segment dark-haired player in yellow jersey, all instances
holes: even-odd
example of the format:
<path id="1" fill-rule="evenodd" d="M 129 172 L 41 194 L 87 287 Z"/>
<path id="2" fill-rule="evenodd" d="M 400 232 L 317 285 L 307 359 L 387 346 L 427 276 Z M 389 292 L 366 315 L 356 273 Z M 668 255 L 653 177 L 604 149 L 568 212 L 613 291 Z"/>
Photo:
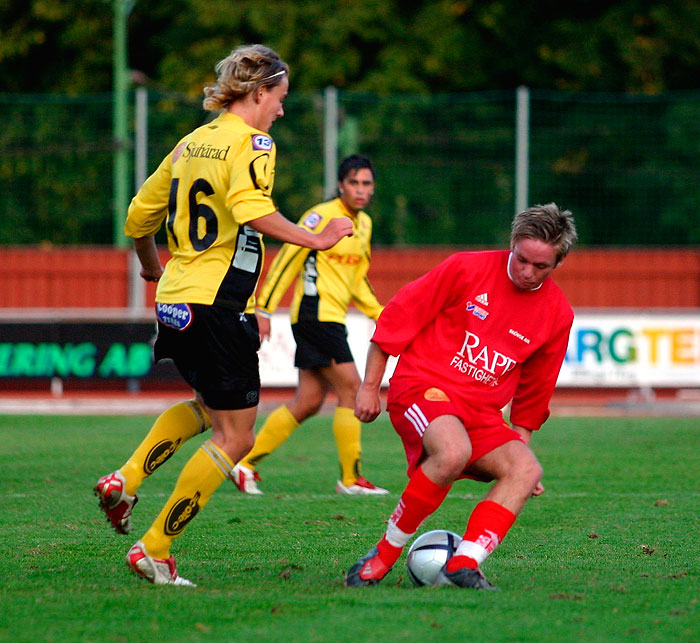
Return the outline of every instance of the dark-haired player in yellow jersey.
<path id="1" fill-rule="evenodd" d="M 283 246 L 271 266 L 259 295 L 256 309 L 262 337 L 269 337 L 271 315 L 292 282 L 296 281 L 290 313 L 293 333 L 297 345 L 295 362 L 299 375 L 299 383 L 294 399 L 272 412 L 257 435 L 254 447 L 233 469 L 233 480 L 242 492 L 261 495 L 255 466 L 284 442 L 303 421 L 318 412 L 330 387 L 339 397 L 332 424 L 340 461 L 341 477 L 336 486 L 338 493 L 353 495 L 382 495 L 388 492 L 370 482 L 361 474 L 361 424 L 354 415 L 354 400 L 361 381 L 347 341 L 346 316 L 350 302 L 375 321 L 383 310 L 366 278 L 370 263 L 371 218 L 364 210 L 374 193 L 375 171 L 372 162 L 364 156 L 352 155 L 342 161 L 338 170 L 338 197 L 309 209 L 299 220 L 300 227 L 319 234 L 335 220 L 348 216 L 353 222 L 353 233 L 328 250 L 311 250 L 288 243 Z"/>
<path id="2" fill-rule="evenodd" d="M 131 570 L 155 584 L 194 585 L 178 575 L 170 547 L 254 443 L 254 428 L 260 388 L 257 352 L 260 340 L 255 314 L 255 290 L 263 261 L 262 234 L 319 250 L 329 248 L 353 231 L 349 218 L 338 218 L 317 235 L 291 223 L 278 212 L 271 198 L 275 161 L 275 145 L 268 132 L 275 119 L 284 115 L 283 102 L 289 88 L 288 67 L 273 50 L 261 45 L 243 45 L 217 64 L 218 81 L 205 89 L 204 109 L 223 113 L 184 137 L 144 184 L 130 205 L 124 232 L 133 239 L 144 279 L 158 282 L 156 297 L 158 334 L 154 350 L 156 360 L 170 357 L 196 393 L 195 399 L 175 405 L 163 413 L 123 467 L 99 479 L 94 490 L 109 521 L 119 533 L 129 533 L 131 515 L 140 483 L 190 438 L 212 426 L 212 434 L 185 464 L 171 496 L 148 531 L 129 550 L 126 561 Z M 171 258 L 163 271 L 153 237 L 165 222 Z"/>

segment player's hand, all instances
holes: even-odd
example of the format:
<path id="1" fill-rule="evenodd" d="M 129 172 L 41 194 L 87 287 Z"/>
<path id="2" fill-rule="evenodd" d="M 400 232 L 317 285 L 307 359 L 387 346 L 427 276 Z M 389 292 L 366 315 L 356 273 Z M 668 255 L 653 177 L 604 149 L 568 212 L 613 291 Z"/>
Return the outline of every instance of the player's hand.
<path id="1" fill-rule="evenodd" d="M 535 488 L 532 493 L 532 496 L 535 497 L 542 495 L 545 491 L 545 489 L 541 482 L 538 482 Z"/>
<path id="2" fill-rule="evenodd" d="M 271 321 L 270 317 L 260 315 L 256 313 L 256 317 L 258 325 L 260 340 L 261 345 L 265 340 L 269 340 L 271 333 Z"/>
<path id="3" fill-rule="evenodd" d="M 152 282 L 158 282 L 164 271 L 158 252 L 154 236 L 146 236 L 133 239 L 134 249 L 141 265 L 140 275 L 145 281 Z"/>
<path id="4" fill-rule="evenodd" d="M 339 217 L 331 220 L 317 236 L 319 244 L 318 250 L 326 250 L 333 246 L 344 237 L 353 235 L 353 225 L 351 220 L 347 217 Z"/>
<path id="5" fill-rule="evenodd" d="M 140 275 L 145 281 L 152 282 L 158 282 L 164 271 L 161 265 L 156 266 L 158 267 L 145 268 L 147 267 L 142 267 L 140 271 Z"/>
<path id="6" fill-rule="evenodd" d="M 364 385 L 364 383 L 360 385 L 356 399 L 354 415 L 361 421 L 368 423 L 374 421 L 381 412 L 381 404 L 379 391 Z"/>

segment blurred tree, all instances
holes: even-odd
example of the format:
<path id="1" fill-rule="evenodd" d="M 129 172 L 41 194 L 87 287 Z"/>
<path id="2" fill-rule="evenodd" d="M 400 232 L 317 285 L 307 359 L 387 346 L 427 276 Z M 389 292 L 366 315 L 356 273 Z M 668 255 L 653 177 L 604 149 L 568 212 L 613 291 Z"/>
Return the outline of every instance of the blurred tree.
<path id="1" fill-rule="evenodd" d="M 339 87 L 344 149 L 355 144 L 376 161 L 382 182 L 375 201 L 375 235 L 381 243 L 502 243 L 497 236 L 513 211 L 514 88 L 521 84 L 532 86 L 530 195 L 533 200 L 564 199 L 566 205 L 587 215 L 580 220 L 581 235 L 590 243 L 699 243 L 696 220 L 697 96 L 679 98 L 671 91 L 697 88 L 700 59 L 700 2 L 683 0 L 556 1 L 470 0 L 138 0 L 129 18 L 129 57 L 133 82 L 154 88 L 149 123 L 149 169 L 154 167 L 180 136 L 202 122 L 201 87 L 215 79 L 214 64 L 240 43 L 263 42 L 276 49 L 291 66 L 292 93 L 285 105 L 288 117 L 275 124 L 274 135 L 280 146 L 275 197 L 291 219 L 321 197 L 323 112 L 319 89 L 332 85 Z M 0 180 L 5 188 L 1 205 L 5 222 L 0 242 L 108 243 L 111 239 L 110 206 L 112 50 L 112 0 L 0 0 Z M 604 100 L 607 92 L 616 93 L 600 112 L 586 102 Z M 494 225 L 494 210 L 506 217 Z M 645 96 L 620 97 L 617 91 Z"/>
<path id="2" fill-rule="evenodd" d="M 129 20 L 130 59 L 137 81 L 150 81 L 158 87 L 199 94 L 203 83 L 213 79 L 213 64 L 241 42 L 263 42 L 278 50 L 293 68 L 293 89 L 316 89 L 326 86 L 383 93 L 406 92 L 453 92 L 489 89 L 511 89 L 520 84 L 542 89 L 565 89 L 579 91 L 622 91 L 652 93 L 696 87 L 700 57 L 700 3 L 685 0 L 543 1 L 532 3 L 515 0 L 419 0 L 411 3 L 389 0 L 138 0 Z M 0 90 L 7 92 L 90 92 L 111 90 L 111 0 L 3 0 L 0 4 Z"/>
<path id="3" fill-rule="evenodd" d="M 48 92 L 73 93 L 97 92 L 111 89 L 112 63 L 112 13 L 111 6 L 103 0 L 3 0 L 0 4 L 0 91 L 7 92 L 42 93 Z"/>

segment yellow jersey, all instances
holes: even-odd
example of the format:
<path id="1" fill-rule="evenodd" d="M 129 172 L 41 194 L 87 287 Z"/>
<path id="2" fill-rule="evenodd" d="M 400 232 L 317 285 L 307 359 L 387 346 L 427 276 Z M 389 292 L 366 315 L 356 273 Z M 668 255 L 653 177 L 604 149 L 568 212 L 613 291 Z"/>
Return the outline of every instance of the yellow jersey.
<path id="1" fill-rule="evenodd" d="M 254 312 L 255 293 L 264 257 L 264 247 L 261 234 L 246 224 L 276 211 L 271 195 L 274 179 L 276 149 L 273 139 L 267 134 L 249 126 L 237 115 L 222 112 L 216 119 L 185 136 L 146 181 L 131 202 L 124 230 L 127 236 L 137 238 L 154 235 L 165 221 L 171 257 L 158 284 L 155 301 L 163 303 L 230 304 L 243 312 Z"/>
<path id="2" fill-rule="evenodd" d="M 335 217 L 349 217 L 353 223 L 353 235 L 340 240 L 336 245 L 326 251 L 316 251 L 291 244 L 284 244 L 274 259 L 258 296 L 258 310 L 270 315 L 277 307 L 281 299 L 295 278 L 296 282 L 290 312 L 292 324 L 305 320 L 345 323 L 348 306 L 351 301 L 367 316 L 376 320 L 383 309 L 370 286 L 367 276 L 370 265 L 371 218 L 363 210 L 353 215 L 345 207 L 340 197 L 318 205 L 305 212 L 299 220 L 299 226 L 317 234 Z"/>

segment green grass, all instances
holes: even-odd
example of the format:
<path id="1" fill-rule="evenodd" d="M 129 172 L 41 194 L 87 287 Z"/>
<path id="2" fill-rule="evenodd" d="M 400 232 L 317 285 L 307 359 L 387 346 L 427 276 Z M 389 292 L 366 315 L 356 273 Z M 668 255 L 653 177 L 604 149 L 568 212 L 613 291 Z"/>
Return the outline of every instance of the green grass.
<path id="1" fill-rule="evenodd" d="M 340 497 L 334 493 L 337 465 L 329 418 L 320 417 L 308 422 L 260 468 L 265 496 L 245 497 L 226 483 L 173 547 L 183 576 L 197 582 L 198 588 L 154 587 L 131 574 L 123 562 L 127 549 L 148 527 L 170 491 L 184 461 L 203 440 L 194 438 L 141 488 L 133 535 L 119 537 L 103 520 L 91 491 L 97 477 L 120 466 L 151 425 L 149 417 L 0 417 L 0 641 L 355 641 L 697 641 L 700 637 L 700 558 L 698 540 L 700 533 L 700 424 L 696 418 L 552 418 L 532 443 L 545 469 L 546 494 L 530 502 L 501 546 L 484 565 L 486 575 L 502 591 L 480 592 L 443 588 L 412 588 L 402 560 L 379 587 L 356 589 L 342 588 L 343 571 L 377 541 L 406 481 L 403 449 L 385 417 L 363 429 L 364 474 L 393 492 L 389 498 Z M 468 514 L 486 489 L 484 484 L 462 480 L 421 530 L 443 528 L 462 533 Z"/>

